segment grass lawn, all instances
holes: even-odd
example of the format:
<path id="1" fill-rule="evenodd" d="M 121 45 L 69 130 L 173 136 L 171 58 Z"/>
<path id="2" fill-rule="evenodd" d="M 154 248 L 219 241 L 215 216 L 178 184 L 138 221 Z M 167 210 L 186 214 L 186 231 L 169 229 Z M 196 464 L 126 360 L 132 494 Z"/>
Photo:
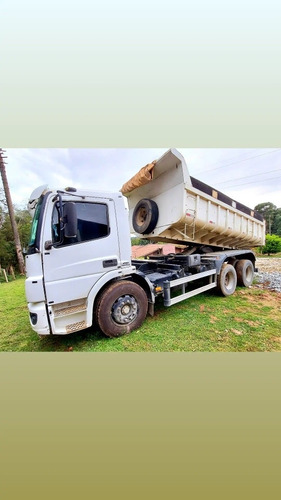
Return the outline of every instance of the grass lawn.
<path id="1" fill-rule="evenodd" d="M 238 288 L 235 295 L 225 298 L 210 292 L 195 297 L 170 308 L 165 308 L 161 303 L 157 304 L 154 318 L 148 317 L 140 329 L 133 332 L 129 335 L 114 339 L 106 338 L 95 326 L 84 331 L 64 336 L 48 336 L 41 338 L 31 329 L 24 294 L 24 277 L 8 283 L 0 282 L 0 351 L 35 351 L 39 352 L 48 351 L 91 351 L 95 352 L 110 351 L 247 351 L 280 351 L 281 343 L 280 325 L 281 321 L 281 294 L 253 287 L 249 289 Z"/>

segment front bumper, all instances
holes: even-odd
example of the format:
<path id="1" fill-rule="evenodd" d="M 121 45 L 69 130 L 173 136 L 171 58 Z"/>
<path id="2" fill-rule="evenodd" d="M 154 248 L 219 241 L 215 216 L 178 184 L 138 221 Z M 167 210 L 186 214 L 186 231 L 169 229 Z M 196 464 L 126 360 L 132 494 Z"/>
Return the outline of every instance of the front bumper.
<path id="1" fill-rule="evenodd" d="M 32 328 L 37 334 L 42 335 L 48 335 L 51 333 L 48 321 L 45 302 L 38 302 L 36 303 L 28 303 L 28 306 L 30 322 Z"/>

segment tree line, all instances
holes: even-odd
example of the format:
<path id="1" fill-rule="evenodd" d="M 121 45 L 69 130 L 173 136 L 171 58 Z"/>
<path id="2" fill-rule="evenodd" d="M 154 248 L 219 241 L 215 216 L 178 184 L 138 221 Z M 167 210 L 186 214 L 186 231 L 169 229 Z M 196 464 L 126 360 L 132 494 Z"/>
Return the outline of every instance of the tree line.
<path id="1" fill-rule="evenodd" d="M 273 235 L 281 236 L 281 208 L 277 208 L 273 203 L 269 202 L 265 203 L 258 204 L 254 209 L 261 214 L 265 220 L 266 224 L 266 234 Z"/>
<path id="2" fill-rule="evenodd" d="M 266 238 L 265 245 L 259 249 L 261 253 L 270 255 L 281 252 L 281 208 L 277 208 L 273 203 L 269 202 L 265 203 L 259 204 L 254 209 L 261 214 L 265 220 L 266 226 Z"/>
<path id="3" fill-rule="evenodd" d="M 2 268 L 6 269 L 11 266 L 18 270 L 18 261 L 13 231 L 3 190 L 0 188 L 0 264 Z M 17 225 L 22 248 L 27 248 L 28 246 L 32 220 L 30 215 L 27 209 L 25 209 L 14 207 L 15 220 Z"/>
<path id="4" fill-rule="evenodd" d="M 12 228 L 9 216 L 6 202 L 3 190 L 0 188 L 0 265 L 5 269 L 12 265 L 16 269 L 18 268 L 17 257 Z M 264 218 L 266 223 L 266 245 L 259 250 L 263 253 L 274 253 L 281 252 L 281 208 L 277 208 L 274 204 L 268 202 L 257 205 L 255 208 Z M 15 207 L 15 217 L 20 237 L 22 248 L 27 250 L 28 246 L 32 220 L 27 209 L 19 208 Z M 147 240 L 133 239 L 132 244 L 146 244 Z"/>

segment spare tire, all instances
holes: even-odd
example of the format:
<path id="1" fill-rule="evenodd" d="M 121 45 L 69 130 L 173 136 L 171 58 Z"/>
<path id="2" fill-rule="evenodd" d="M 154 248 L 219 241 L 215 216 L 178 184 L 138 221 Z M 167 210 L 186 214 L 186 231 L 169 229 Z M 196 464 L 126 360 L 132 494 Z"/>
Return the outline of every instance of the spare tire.
<path id="1" fill-rule="evenodd" d="M 159 214 L 158 206 L 155 201 L 148 199 L 141 199 L 137 204 L 134 210 L 132 220 L 133 227 L 136 232 L 140 234 L 150 234 L 155 228 L 158 220 Z"/>

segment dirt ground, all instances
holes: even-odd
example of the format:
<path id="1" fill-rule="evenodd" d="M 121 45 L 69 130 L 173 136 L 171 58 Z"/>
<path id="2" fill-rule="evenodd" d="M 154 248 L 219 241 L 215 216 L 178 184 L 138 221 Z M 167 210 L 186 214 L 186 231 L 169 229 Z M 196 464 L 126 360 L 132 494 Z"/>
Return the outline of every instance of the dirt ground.
<path id="1" fill-rule="evenodd" d="M 281 273 L 281 258 L 273 258 L 269 257 L 267 258 L 257 258 L 256 261 L 256 266 L 260 272 L 277 272 Z"/>

